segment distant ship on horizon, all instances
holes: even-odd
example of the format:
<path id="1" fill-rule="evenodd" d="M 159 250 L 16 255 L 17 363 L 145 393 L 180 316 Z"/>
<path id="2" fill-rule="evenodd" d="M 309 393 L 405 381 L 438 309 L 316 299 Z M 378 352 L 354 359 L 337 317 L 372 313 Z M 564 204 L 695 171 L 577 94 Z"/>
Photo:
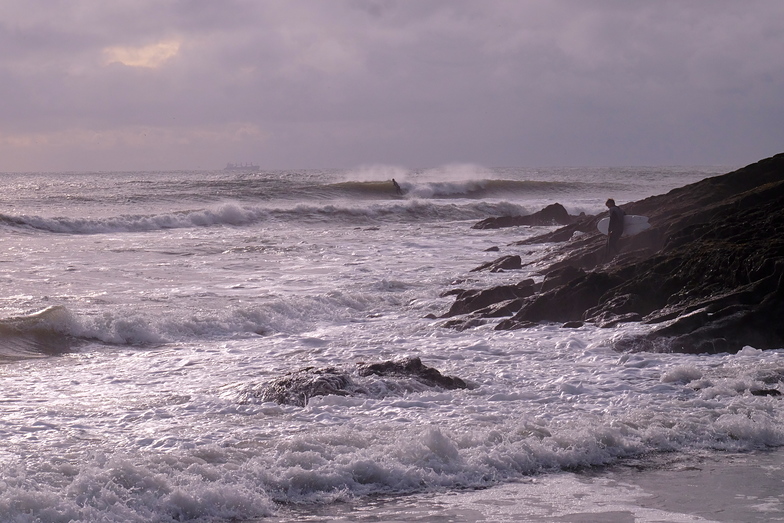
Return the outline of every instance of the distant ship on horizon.
<path id="1" fill-rule="evenodd" d="M 260 166 L 253 163 L 235 163 L 229 162 L 224 169 L 230 171 L 237 170 L 250 171 L 248 170 L 256 171 L 260 170 Z"/>

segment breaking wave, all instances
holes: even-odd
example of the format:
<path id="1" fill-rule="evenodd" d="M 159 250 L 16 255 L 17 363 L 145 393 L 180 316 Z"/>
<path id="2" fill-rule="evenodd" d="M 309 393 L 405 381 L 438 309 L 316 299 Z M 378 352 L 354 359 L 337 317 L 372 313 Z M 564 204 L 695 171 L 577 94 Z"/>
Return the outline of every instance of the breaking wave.
<path id="1" fill-rule="evenodd" d="M 264 209 L 245 207 L 234 204 L 225 204 L 215 208 L 148 215 L 126 215 L 102 218 L 82 218 L 60 217 L 48 218 L 37 216 L 16 216 L 0 215 L 0 222 L 10 226 L 26 228 L 57 233 L 80 234 L 95 234 L 117 232 L 139 232 L 178 228 L 203 227 L 218 225 L 245 225 L 263 220 L 268 215 Z"/>
<path id="2" fill-rule="evenodd" d="M 90 342 L 113 346 L 146 347 L 193 340 L 241 338 L 278 333 L 300 333 L 319 325 L 353 321 L 358 317 L 362 317 L 382 300 L 397 300 L 396 296 L 383 297 L 378 294 L 359 292 L 355 294 L 334 293 L 327 295 L 301 296 L 273 296 L 265 301 L 217 310 L 208 308 L 195 313 L 189 310 L 179 310 L 147 304 L 132 310 L 106 308 L 99 313 L 85 314 L 58 304 L 30 314 L 0 319 L 0 362 L 39 358 L 66 354 Z"/>
<path id="3" fill-rule="evenodd" d="M 97 234 L 156 231 L 168 229 L 228 226 L 242 227 L 268 221 L 275 222 L 302 221 L 370 224 L 378 222 L 441 221 L 477 220 L 492 216 L 524 214 L 533 211 L 520 205 L 504 201 L 500 202 L 476 201 L 468 203 L 440 202 L 413 199 L 385 202 L 361 202 L 335 201 L 316 203 L 302 203 L 287 207 L 272 207 L 250 206 L 228 203 L 213 208 L 148 215 L 126 215 L 98 218 L 85 218 L 0 215 L 0 223 L 12 228 L 42 231 L 61 234 Z"/>
<path id="4" fill-rule="evenodd" d="M 67 308 L 60 306 L 53 306 L 31 314 L 0 319 L 0 362 L 40 358 L 67 353 L 79 342 L 70 335 L 74 321 Z"/>
<path id="5" fill-rule="evenodd" d="M 554 195 L 579 191 L 584 184 L 553 181 L 521 181 L 501 179 L 487 179 L 452 181 L 434 181 L 398 180 L 403 194 L 398 194 L 391 180 L 381 181 L 347 181 L 326 186 L 325 192 L 335 197 L 357 197 L 371 199 L 386 199 L 395 197 L 429 199 L 459 199 L 506 198 L 538 196 L 550 194 Z"/>

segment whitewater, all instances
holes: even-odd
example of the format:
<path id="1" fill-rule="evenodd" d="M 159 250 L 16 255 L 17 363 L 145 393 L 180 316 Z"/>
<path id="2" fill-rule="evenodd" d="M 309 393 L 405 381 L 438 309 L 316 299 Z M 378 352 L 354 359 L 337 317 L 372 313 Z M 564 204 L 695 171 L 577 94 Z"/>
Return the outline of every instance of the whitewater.
<path id="1" fill-rule="evenodd" d="M 569 329 L 551 323 L 514 331 L 495 331 L 495 321 L 462 331 L 446 328 L 441 318 L 455 299 L 447 291 L 541 279 L 554 245 L 512 246 L 515 242 L 553 229 L 545 226 L 474 231 L 472 224 L 491 216 L 529 214 L 558 201 L 572 214 L 602 212 L 608 196 L 622 205 L 733 169 L 727 167 L 503 168 L 453 165 L 423 171 L 377 165 L 353 170 L 5 173 L 0 223 L 0 522 L 159 521 L 784 521 L 779 494 L 784 478 L 784 411 L 779 397 L 751 395 L 750 390 L 770 388 L 784 376 L 784 350 L 745 348 L 737 354 L 695 355 L 614 352 L 612 340 L 648 328 L 639 324 Z M 360 394 L 315 396 L 302 406 L 262 401 L 256 392 L 275 380 L 306 368 L 339 370 L 352 378 Z M 446 390 L 403 377 L 359 376 L 356 365 L 410 357 L 470 384 L 466 389 Z M 725 512 L 698 515 L 699 499 L 684 503 L 644 501 L 694 470 L 728 465 L 718 470 L 729 479 L 698 491 Z M 495 273 L 470 271 L 503 254 L 520 254 L 522 269 Z M 751 491 L 729 502 L 714 494 L 740 482 Z M 395 193 L 392 177 L 405 193 Z"/>

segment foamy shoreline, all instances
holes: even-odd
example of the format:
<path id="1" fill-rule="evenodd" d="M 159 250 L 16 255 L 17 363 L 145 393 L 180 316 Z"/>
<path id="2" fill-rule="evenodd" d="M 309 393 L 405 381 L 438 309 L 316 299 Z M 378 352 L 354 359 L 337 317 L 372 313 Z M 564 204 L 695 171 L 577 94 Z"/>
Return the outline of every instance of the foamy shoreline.
<path id="1" fill-rule="evenodd" d="M 602 469 L 571 473 L 545 474 L 480 490 L 455 491 L 386 498 L 319 507 L 283 508 L 276 517 L 254 520 L 275 523 L 295 521 L 345 523 L 368 521 L 383 523 L 414 521 L 425 523 L 526 522 L 569 522 L 637 523 L 656 522 L 683 523 L 692 522 L 753 523 L 784 521 L 784 501 L 780 498 L 784 481 L 784 451 L 777 449 L 743 453 L 658 457 L 659 464 L 623 464 Z"/>

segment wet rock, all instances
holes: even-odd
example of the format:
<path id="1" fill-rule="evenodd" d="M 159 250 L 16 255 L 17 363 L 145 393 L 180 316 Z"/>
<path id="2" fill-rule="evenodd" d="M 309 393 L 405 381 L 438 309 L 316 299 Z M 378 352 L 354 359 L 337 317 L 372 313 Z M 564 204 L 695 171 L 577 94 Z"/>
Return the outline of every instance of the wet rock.
<path id="1" fill-rule="evenodd" d="M 779 390 L 775 389 L 755 389 L 750 391 L 751 394 L 757 396 L 780 396 L 783 394 Z"/>
<path id="2" fill-rule="evenodd" d="M 268 402 L 304 407 L 312 397 L 331 395 L 345 396 L 368 395 L 373 392 L 360 382 L 363 377 L 372 376 L 412 379 L 424 386 L 451 390 L 469 388 L 468 384 L 461 378 L 443 375 L 437 369 L 424 365 L 419 357 L 370 364 L 360 363 L 354 369 L 348 370 L 332 367 L 322 369 L 306 368 L 260 385 L 251 387 L 241 393 L 241 401 Z"/>
<path id="3" fill-rule="evenodd" d="M 522 265 L 521 257 L 518 255 L 507 255 L 481 265 L 478 267 L 471 270 L 471 272 L 477 272 L 485 270 L 492 272 L 501 272 L 504 270 L 514 270 L 521 269 Z"/>
<path id="4" fill-rule="evenodd" d="M 531 278 L 520 282 L 515 285 L 505 285 L 479 290 L 466 290 L 457 294 L 456 299 L 450 309 L 443 317 L 451 317 L 464 314 L 472 313 L 499 303 L 515 300 L 528 297 L 534 294 L 535 290 L 535 283 Z"/>
<path id="5" fill-rule="evenodd" d="M 467 317 L 462 318 L 454 319 L 445 322 L 440 326 L 452 329 L 460 332 L 468 329 L 478 327 L 485 324 L 487 322 L 479 318 Z"/>
<path id="6" fill-rule="evenodd" d="M 432 387 L 439 387 L 450 390 L 468 388 L 466 382 L 460 378 L 442 375 L 437 369 L 424 365 L 419 357 L 415 357 L 397 361 L 388 361 L 372 364 L 360 364 L 358 368 L 359 375 L 364 376 L 374 375 L 383 376 L 402 376 L 416 379 L 422 383 Z"/>
<path id="7" fill-rule="evenodd" d="M 551 290 L 534 296 L 528 300 L 517 314 L 511 318 L 511 322 L 558 322 L 583 321 L 585 311 L 597 305 L 602 297 L 615 286 L 619 284 L 620 280 L 612 275 L 598 272 L 590 272 L 567 283 Z M 503 330 L 499 325 L 498 330 Z"/>
<path id="8" fill-rule="evenodd" d="M 586 274 L 585 270 L 571 265 L 569 265 L 548 271 L 542 284 L 541 292 L 545 292 L 556 288 L 566 284 Z"/>
<path id="9" fill-rule="evenodd" d="M 639 321 L 662 325 L 646 335 L 618 340 L 615 349 L 688 352 L 734 352 L 747 345 L 760 349 L 784 348 L 784 230 L 784 153 L 725 175 L 711 178 L 648 199 L 621 205 L 628 214 L 648 215 L 652 228 L 634 236 L 622 239 L 620 254 L 611 260 L 604 260 L 605 238 L 594 229 L 602 214 L 521 243 L 564 241 L 559 249 L 548 250 L 554 261 L 550 266 L 540 292 L 523 300 L 519 311 L 496 326 L 498 330 L 523 328 L 531 323 L 554 322 L 569 324 L 588 321 L 607 327 L 623 321 Z M 511 298 L 498 295 L 499 304 Z"/>
<path id="10" fill-rule="evenodd" d="M 518 226 L 542 226 L 565 225 L 573 223 L 581 217 L 569 215 L 566 209 L 560 203 L 554 203 L 537 212 L 530 215 L 493 217 L 480 221 L 472 226 L 473 229 L 493 229 Z"/>
<path id="11" fill-rule="evenodd" d="M 512 299 L 492 304 L 476 311 L 477 315 L 483 318 L 493 318 L 511 316 L 518 312 L 524 305 L 526 301 L 522 298 L 515 299 Z"/>
<path id="12" fill-rule="evenodd" d="M 293 373 L 278 379 L 254 391 L 250 395 L 259 402 L 275 402 L 281 404 L 292 405 L 304 407 L 312 397 L 330 395 L 337 395 L 346 396 L 357 389 L 349 375 L 335 368 L 318 369 L 308 368 Z"/>
<path id="13" fill-rule="evenodd" d="M 620 323 L 633 322 L 639 322 L 641 318 L 639 314 L 635 313 L 619 314 L 606 313 L 594 319 L 594 321 L 600 328 L 607 328 L 614 327 Z"/>

